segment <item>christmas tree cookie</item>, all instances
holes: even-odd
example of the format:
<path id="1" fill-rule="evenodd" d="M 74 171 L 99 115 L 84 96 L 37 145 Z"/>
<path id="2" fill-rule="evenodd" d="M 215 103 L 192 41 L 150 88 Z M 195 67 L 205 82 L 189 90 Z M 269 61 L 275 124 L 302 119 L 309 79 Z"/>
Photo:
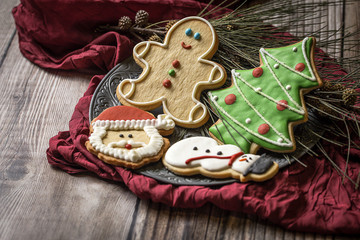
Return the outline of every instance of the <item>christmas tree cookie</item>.
<path id="1" fill-rule="evenodd" d="M 232 70 L 232 85 L 228 88 L 208 92 L 209 98 L 215 112 L 219 115 L 219 119 L 210 129 L 210 135 L 219 142 L 238 145 L 246 153 L 255 153 L 261 147 L 278 152 L 287 152 L 295 150 L 295 143 L 293 133 L 293 126 L 307 120 L 307 112 L 303 98 L 304 94 L 318 87 L 322 84 L 315 67 L 313 57 L 315 38 L 305 38 L 304 40 L 293 45 L 279 48 L 260 49 L 260 57 L 261 63 L 260 67 L 248 70 Z"/>
<path id="2" fill-rule="evenodd" d="M 204 124 L 209 119 L 209 114 L 205 105 L 200 102 L 200 96 L 202 91 L 206 89 L 214 89 L 223 85 L 226 79 L 226 73 L 222 66 L 210 60 L 217 50 L 218 46 L 218 41 L 216 33 L 214 29 L 209 22 L 202 18 L 198 17 L 187 17 L 177 22 L 169 30 L 165 38 L 163 43 L 149 41 L 141 42 L 134 47 L 133 54 L 135 61 L 144 69 L 138 79 L 126 79 L 121 82 L 117 88 L 117 96 L 120 102 L 124 105 L 134 106 L 144 110 L 151 110 L 156 108 L 162 106 L 164 113 L 171 117 L 177 125 L 189 128 L 195 128 Z"/>

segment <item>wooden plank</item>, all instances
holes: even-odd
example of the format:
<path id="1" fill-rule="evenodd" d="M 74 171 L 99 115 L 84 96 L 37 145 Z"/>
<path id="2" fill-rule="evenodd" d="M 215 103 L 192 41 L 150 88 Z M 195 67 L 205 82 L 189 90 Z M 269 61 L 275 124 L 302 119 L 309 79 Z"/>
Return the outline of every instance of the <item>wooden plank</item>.
<path id="1" fill-rule="evenodd" d="M 19 0 L 2 0 L 4 1 L 0 1 L 0 51 L 0 68 L 7 54 L 8 49 L 12 40 L 14 37 L 16 32 L 15 27 L 14 21 L 11 13 L 11 9 L 19 3 Z"/>
<path id="2" fill-rule="evenodd" d="M 115 185 L 91 176 L 82 176 L 74 177 L 51 168 L 47 162 L 45 153 L 49 139 L 60 130 L 66 130 L 76 102 L 87 88 L 90 79 L 89 75 L 72 72 L 46 71 L 35 66 L 22 57 L 18 49 L 16 40 L 11 45 L 8 55 L 0 71 L 0 78 L 2 82 L 0 88 L 2 92 L 0 105 L 2 110 L 0 116 L 2 123 L 0 130 L 1 137 L 0 168 L 0 200 L 1 204 L 0 215 L 0 239 L 76 239 L 89 237 L 99 238 L 109 236 L 126 236 L 129 229 L 137 198 L 126 188 L 120 185 Z"/>
<path id="3" fill-rule="evenodd" d="M 345 41 L 344 52 L 344 57 L 352 59 L 359 61 L 360 59 L 360 46 L 359 42 L 360 36 L 360 1 L 355 1 L 357 2 L 347 0 L 348 5 L 347 3 L 345 10 L 345 35 L 357 33 L 357 34 L 350 37 L 348 39 L 349 42 L 353 41 L 357 41 L 358 44 L 354 47 L 355 48 L 350 49 L 345 45 L 347 44 Z M 360 67 L 360 64 L 354 64 L 350 63 L 345 67 L 351 71 L 355 70 Z"/>

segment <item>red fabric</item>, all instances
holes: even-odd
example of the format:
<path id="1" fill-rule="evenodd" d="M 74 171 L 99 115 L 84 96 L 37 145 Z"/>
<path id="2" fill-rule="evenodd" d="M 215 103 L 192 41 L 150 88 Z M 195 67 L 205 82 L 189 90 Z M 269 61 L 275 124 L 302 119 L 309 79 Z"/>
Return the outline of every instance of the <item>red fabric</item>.
<path id="1" fill-rule="evenodd" d="M 171 206 L 191 208 L 199 207 L 207 203 L 212 203 L 223 209 L 253 214 L 291 230 L 325 233 L 348 234 L 360 234 L 360 201 L 359 192 L 348 179 L 343 180 L 325 157 L 320 154 L 318 158 L 305 157 L 301 160 L 309 167 L 305 168 L 298 164 L 294 164 L 282 170 L 272 179 L 263 183 L 235 183 L 216 188 L 197 186 L 175 186 L 158 182 L 153 179 L 127 171 L 120 167 L 114 167 L 106 164 L 87 151 L 84 145 L 89 133 L 88 110 L 92 95 L 103 76 L 94 76 L 87 90 L 76 106 L 69 124 L 69 131 L 60 132 L 50 140 L 47 156 L 49 163 L 71 174 L 92 172 L 103 178 L 123 183 L 140 198 L 163 203 Z M 119 62 L 130 55 L 133 44 L 128 37 L 112 32 L 101 35 L 94 34 L 95 27 L 107 23 L 116 24 L 118 18 L 126 14 L 133 18 L 137 10 L 144 9 L 150 12 L 150 21 L 154 22 L 166 19 L 174 19 L 197 14 L 204 5 L 193 0 L 147 0 L 110 0 L 106 1 L 94 0 L 22 0 L 20 5 L 13 9 L 13 13 L 18 31 L 20 49 L 26 58 L 44 68 L 69 69 L 80 70 L 89 69 L 106 71 L 112 68 Z M 345 158 L 348 148 L 342 148 L 322 142 L 326 151 L 331 158 L 335 160 L 342 170 L 346 168 Z M 350 148 L 350 161 L 347 167 L 347 173 L 355 182 L 360 166 L 360 150 Z M 325 67 L 342 74 L 343 72 L 329 63 Z M 359 139 L 353 139 L 359 144 Z"/>
<path id="2" fill-rule="evenodd" d="M 110 0 L 106 1 L 102 0 L 22 0 L 20 4 L 12 10 L 18 32 L 20 49 L 23 55 L 34 63 L 44 68 L 81 70 L 96 70 L 109 71 L 118 63 L 131 55 L 133 44 L 127 36 L 114 32 L 109 32 L 101 35 L 94 30 L 99 26 L 109 24 L 116 25 L 119 18 L 123 16 L 130 16 L 133 21 L 137 11 L 143 9 L 150 13 L 149 22 L 157 22 L 168 19 L 180 19 L 186 16 L 196 15 L 207 5 L 194 0 Z"/>

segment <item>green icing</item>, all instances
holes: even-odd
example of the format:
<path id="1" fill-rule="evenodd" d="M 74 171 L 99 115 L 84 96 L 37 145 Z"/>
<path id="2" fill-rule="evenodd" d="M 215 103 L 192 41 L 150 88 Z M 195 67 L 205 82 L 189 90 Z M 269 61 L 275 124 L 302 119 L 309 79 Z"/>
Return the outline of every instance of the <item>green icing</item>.
<path id="1" fill-rule="evenodd" d="M 279 61 L 276 61 L 266 54 L 261 54 L 263 74 L 257 78 L 252 76 L 253 69 L 247 70 L 237 70 L 232 73 L 237 73 L 241 76 L 233 78 L 234 84 L 229 88 L 211 91 L 209 95 L 216 96 L 218 100 L 213 100 L 213 105 L 223 120 L 218 124 L 213 126 L 209 129 L 212 134 L 221 141 L 227 144 L 234 144 L 239 146 L 245 152 L 249 152 L 251 143 L 255 143 L 270 150 L 281 151 L 289 150 L 293 148 L 289 131 L 288 123 L 304 119 L 304 114 L 287 109 L 280 111 L 276 108 L 278 100 L 286 100 L 289 106 L 300 111 L 305 112 L 301 105 L 300 89 L 305 88 L 312 88 L 319 85 L 314 76 L 312 75 L 303 53 L 302 47 L 303 41 L 296 44 L 280 48 L 266 49 L 268 53 Z M 310 37 L 305 43 L 305 50 L 308 61 L 311 65 L 310 59 L 311 49 L 314 40 Z M 270 131 L 262 135 L 258 133 L 258 127 L 265 123 L 270 125 Z M 226 105 L 224 98 L 230 94 L 236 94 L 236 100 L 232 105 Z M 295 66 L 299 63 L 305 63 L 305 69 L 301 72 L 305 77 L 295 72 Z M 270 69 L 266 66 L 266 62 L 273 71 L 283 88 L 278 84 Z M 262 95 L 254 90 L 261 88 Z M 291 69 L 289 69 L 279 63 L 280 61 Z M 251 123 L 247 123 L 247 119 L 251 119 Z M 298 51 L 292 51 L 295 46 Z M 313 77 L 313 81 L 306 79 Z M 286 86 L 292 86 L 288 90 Z M 271 97 L 274 101 L 267 99 Z M 275 69 L 275 64 L 279 65 Z"/>

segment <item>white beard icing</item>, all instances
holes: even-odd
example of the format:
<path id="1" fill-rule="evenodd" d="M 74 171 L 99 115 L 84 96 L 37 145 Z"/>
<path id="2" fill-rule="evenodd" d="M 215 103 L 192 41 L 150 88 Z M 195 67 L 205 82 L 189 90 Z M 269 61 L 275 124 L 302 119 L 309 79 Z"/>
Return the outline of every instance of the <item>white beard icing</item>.
<path id="1" fill-rule="evenodd" d="M 117 147 L 121 147 L 127 144 L 123 142 L 131 142 L 132 141 L 121 140 L 123 141 L 109 143 L 108 145 L 105 145 L 102 140 L 106 135 L 107 130 L 121 130 L 118 125 L 116 127 L 108 122 L 103 121 L 103 124 L 96 124 L 96 121 L 93 125 L 93 133 L 90 135 L 89 140 L 90 143 L 95 150 L 106 155 L 119 159 L 132 162 L 138 162 L 145 157 L 149 157 L 157 155 L 160 151 L 163 145 L 163 138 L 158 132 L 155 126 L 144 126 L 143 129 L 144 131 L 150 139 L 149 143 L 147 144 L 140 142 L 136 142 L 130 143 L 137 145 L 141 147 L 135 148 L 130 150 L 121 148 L 114 148 Z M 129 125 L 123 130 L 130 130 Z"/>

